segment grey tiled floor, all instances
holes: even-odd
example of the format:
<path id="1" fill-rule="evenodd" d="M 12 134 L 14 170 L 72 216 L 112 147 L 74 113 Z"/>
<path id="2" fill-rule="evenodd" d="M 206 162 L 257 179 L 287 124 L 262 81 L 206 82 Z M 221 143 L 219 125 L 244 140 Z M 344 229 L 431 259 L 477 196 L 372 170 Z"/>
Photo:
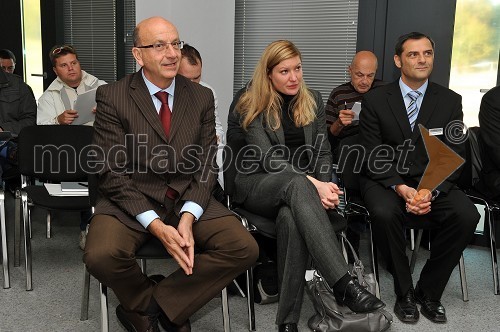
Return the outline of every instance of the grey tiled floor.
<path id="1" fill-rule="evenodd" d="M 45 238 L 44 221 L 44 211 L 36 210 L 33 216 L 33 291 L 25 292 L 25 279 L 24 266 L 13 268 L 13 198 L 7 194 L 7 214 L 10 255 L 11 289 L 0 289 L 0 332 L 51 331 L 99 331 L 99 311 L 97 282 L 92 277 L 91 286 L 89 320 L 79 321 L 83 270 L 83 265 L 81 261 L 82 251 L 77 247 L 79 214 L 55 214 L 53 222 L 53 237 L 49 239 Z M 416 325 L 401 324 L 396 318 L 390 331 L 474 331 L 479 332 L 500 331 L 500 295 L 494 296 L 489 253 L 486 248 L 470 247 L 465 252 L 465 258 L 469 292 L 469 302 L 462 302 L 458 271 L 454 271 L 442 300 L 447 310 L 449 321 L 446 325 L 436 325 L 422 317 Z M 199 311 L 192 319 L 193 331 L 222 331 L 220 299 L 216 298 Z M 233 331 L 247 331 L 246 299 L 236 296 L 230 296 L 231 327 Z M 277 307 L 276 303 L 264 306 L 256 305 L 257 331 L 277 331 L 274 321 Z M 383 269 L 381 275 L 382 298 L 387 304 L 387 308 L 391 313 L 395 298 L 392 289 L 392 281 Z M 166 274 L 174 268 L 171 260 L 165 261 L 148 261 L 148 274 L 161 273 Z M 313 309 L 310 301 L 306 296 L 303 306 L 299 331 L 309 331 L 306 320 L 312 315 Z M 114 309 L 118 303 L 114 295 L 110 291 L 110 331 L 124 331 L 116 320 Z M 415 271 L 419 272 L 428 254 L 422 249 Z M 363 255 L 362 259 L 368 264 L 368 257 Z M 362 241 L 362 246 L 368 244 Z"/>

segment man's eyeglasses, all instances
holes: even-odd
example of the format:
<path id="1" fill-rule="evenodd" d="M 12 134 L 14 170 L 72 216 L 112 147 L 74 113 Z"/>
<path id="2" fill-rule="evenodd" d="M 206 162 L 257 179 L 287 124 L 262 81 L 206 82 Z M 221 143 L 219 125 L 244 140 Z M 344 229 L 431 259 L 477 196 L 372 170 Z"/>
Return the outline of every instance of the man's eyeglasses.
<path id="1" fill-rule="evenodd" d="M 137 46 L 137 48 L 152 48 L 156 51 L 158 52 L 162 52 L 166 49 L 168 45 L 170 45 L 174 48 L 172 49 L 178 50 L 182 49 L 184 45 L 184 41 L 173 41 L 175 42 L 167 43 L 157 43 L 149 45 L 141 46 Z"/>
<path id="2" fill-rule="evenodd" d="M 63 46 L 53 49 L 52 54 L 55 55 L 61 53 L 63 51 L 69 51 L 73 53 L 75 52 L 73 47 L 67 45 L 63 45 Z"/>

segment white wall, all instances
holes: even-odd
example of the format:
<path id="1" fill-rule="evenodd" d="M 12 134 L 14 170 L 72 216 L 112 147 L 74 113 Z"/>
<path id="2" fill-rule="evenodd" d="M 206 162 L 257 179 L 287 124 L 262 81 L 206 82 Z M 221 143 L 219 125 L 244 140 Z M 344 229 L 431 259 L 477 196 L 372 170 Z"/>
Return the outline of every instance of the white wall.
<path id="1" fill-rule="evenodd" d="M 161 16 L 175 24 L 178 30 L 180 39 L 194 46 L 201 54 L 203 62 L 202 80 L 214 88 L 218 96 L 219 112 L 224 129 L 227 130 L 227 114 L 233 95 L 234 47 L 234 21 L 235 5 L 234 1 L 217 0 L 141 0 L 136 2 L 136 22 L 152 16 Z"/>

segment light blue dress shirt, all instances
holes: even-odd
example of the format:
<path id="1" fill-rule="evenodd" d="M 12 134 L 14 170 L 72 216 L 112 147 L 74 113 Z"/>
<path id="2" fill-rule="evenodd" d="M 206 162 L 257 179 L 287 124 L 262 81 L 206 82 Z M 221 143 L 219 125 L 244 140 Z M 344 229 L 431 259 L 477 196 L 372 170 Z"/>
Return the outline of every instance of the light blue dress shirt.
<path id="1" fill-rule="evenodd" d="M 403 99 L 404 99 L 405 107 L 407 109 L 411 101 L 411 98 L 407 95 L 409 91 L 414 91 L 414 90 L 409 87 L 403 82 L 401 78 L 399 80 L 399 84 Z M 415 91 L 418 91 L 422 94 L 417 98 L 416 102 L 419 111 L 421 109 L 421 105 L 427 88 L 428 86 L 428 80 L 426 80 L 426 82 L 420 87 L 416 90 Z"/>

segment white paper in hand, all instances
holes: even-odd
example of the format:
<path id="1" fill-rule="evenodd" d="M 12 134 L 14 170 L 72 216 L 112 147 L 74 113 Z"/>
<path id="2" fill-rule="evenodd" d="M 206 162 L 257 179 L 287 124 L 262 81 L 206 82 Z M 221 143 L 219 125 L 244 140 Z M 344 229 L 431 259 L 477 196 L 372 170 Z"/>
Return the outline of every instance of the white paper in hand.
<path id="1" fill-rule="evenodd" d="M 359 102 L 355 102 L 351 110 L 355 113 L 353 120 L 353 121 L 358 120 L 359 120 L 359 115 L 361 111 L 361 103 Z"/>
<path id="2" fill-rule="evenodd" d="M 76 100 L 73 108 L 78 112 L 78 116 L 72 123 L 72 125 L 79 125 L 87 123 L 95 120 L 95 115 L 92 110 L 96 105 L 95 97 L 96 95 L 96 89 L 93 89 L 79 95 Z"/>

